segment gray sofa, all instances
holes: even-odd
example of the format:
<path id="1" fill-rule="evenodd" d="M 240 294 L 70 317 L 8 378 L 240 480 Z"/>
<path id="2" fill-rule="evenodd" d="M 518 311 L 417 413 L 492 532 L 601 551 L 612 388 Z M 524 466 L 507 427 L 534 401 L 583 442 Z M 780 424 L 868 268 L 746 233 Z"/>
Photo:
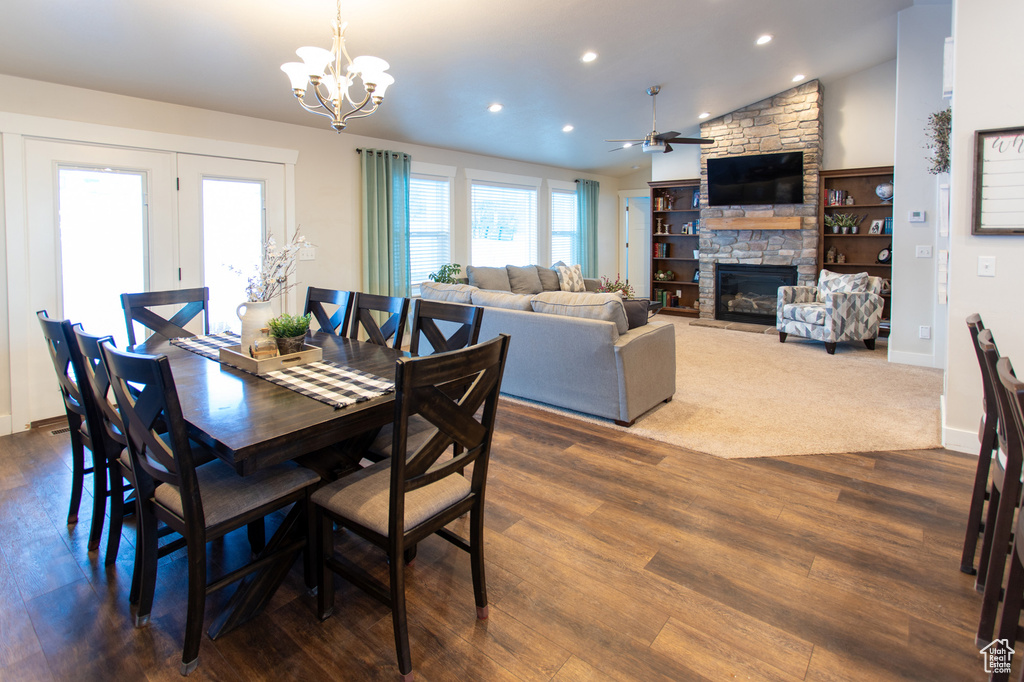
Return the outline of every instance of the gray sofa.
<path id="1" fill-rule="evenodd" d="M 568 294 L 564 292 L 543 292 L 539 294 L 517 294 L 482 290 L 465 284 L 442 285 L 429 282 L 421 285 L 422 297 L 485 306 L 480 341 L 505 333 L 511 337 L 502 390 L 506 394 L 613 420 L 619 425 L 630 426 L 641 415 L 659 403 L 671 400 L 675 390 L 675 329 L 670 323 L 654 321 L 628 330 L 624 310 L 614 294 Z"/>

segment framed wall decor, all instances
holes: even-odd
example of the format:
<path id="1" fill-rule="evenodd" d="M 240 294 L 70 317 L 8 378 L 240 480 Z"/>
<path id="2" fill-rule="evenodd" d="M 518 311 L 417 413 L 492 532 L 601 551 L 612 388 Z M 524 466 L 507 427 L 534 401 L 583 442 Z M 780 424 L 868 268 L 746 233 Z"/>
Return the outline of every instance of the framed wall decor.
<path id="1" fill-rule="evenodd" d="M 1024 234 L 1024 127 L 997 129 L 975 131 L 975 156 L 972 235 L 991 235 Z"/>
<path id="2" fill-rule="evenodd" d="M 884 225 L 884 220 L 880 219 L 872 220 L 868 233 L 874 235 L 878 235 L 883 233 Z"/>

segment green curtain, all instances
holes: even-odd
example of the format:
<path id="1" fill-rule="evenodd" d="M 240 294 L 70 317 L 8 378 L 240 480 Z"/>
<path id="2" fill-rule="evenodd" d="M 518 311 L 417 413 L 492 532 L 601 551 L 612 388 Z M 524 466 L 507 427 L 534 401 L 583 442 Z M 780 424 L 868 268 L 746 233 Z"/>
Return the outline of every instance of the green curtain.
<path id="1" fill-rule="evenodd" d="M 362 246 L 362 291 L 369 293 L 405 297 L 410 295 L 410 265 L 408 252 L 410 155 L 386 150 L 362 149 L 360 153 L 363 191 L 362 220 L 363 235 Z"/>
<path id="2" fill-rule="evenodd" d="M 593 180 L 577 179 L 577 218 L 578 224 L 577 261 L 580 265 L 584 277 L 595 278 L 599 276 L 597 259 L 599 182 Z"/>

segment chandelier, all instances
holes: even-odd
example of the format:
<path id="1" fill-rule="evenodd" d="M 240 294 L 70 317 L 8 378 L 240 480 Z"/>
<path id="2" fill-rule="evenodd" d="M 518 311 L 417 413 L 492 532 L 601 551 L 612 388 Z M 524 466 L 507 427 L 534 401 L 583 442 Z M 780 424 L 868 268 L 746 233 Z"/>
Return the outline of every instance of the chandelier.
<path id="1" fill-rule="evenodd" d="M 341 21 L 341 1 L 337 0 L 337 18 L 333 23 L 333 45 L 331 50 L 310 46 L 300 47 L 295 53 L 304 61 L 284 63 L 281 68 L 289 77 L 294 95 L 306 111 L 331 119 L 331 126 L 339 133 L 346 128 L 349 119 L 366 117 L 373 113 L 383 100 L 386 89 L 395 79 L 385 71 L 390 67 L 385 60 L 370 56 L 361 56 L 351 59 L 345 47 L 345 31 L 348 24 Z M 364 94 L 357 93 L 358 100 L 349 92 L 357 76 L 362 82 Z M 307 102 L 306 93 L 311 90 L 316 102 Z"/>

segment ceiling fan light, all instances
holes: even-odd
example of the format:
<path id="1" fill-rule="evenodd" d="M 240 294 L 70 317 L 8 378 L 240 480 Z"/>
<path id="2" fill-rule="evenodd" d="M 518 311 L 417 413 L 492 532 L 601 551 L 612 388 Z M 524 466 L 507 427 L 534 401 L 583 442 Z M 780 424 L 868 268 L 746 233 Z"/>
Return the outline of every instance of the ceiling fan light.
<path id="1" fill-rule="evenodd" d="M 307 73 L 311 79 L 323 77 L 328 65 L 332 61 L 333 55 L 330 51 L 323 48 L 311 46 L 305 46 L 296 50 L 296 54 L 302 59 L 307 69 Z"/>
<path id="2" fill-rule="evenodd" d="M 698 116 L 699 119 L 705 119 L 709 117 L 710 116 L 710 112 L 701 112 Z"/>
<path id="3" fill-rule="evenodd" d="M 293 91 L 305 91 L 309 76 L 307 68 L 305 64 L 300 62 L 290 62 L 282 65 L 281 69 L 288 77 L 291 83 Z"/>
<path id="4" fill-rule="evenodd" d="M 756 43 L 758 45 L 764 45 L 772 41 L 773 36 L 769 34 L 763 34 L 757 38 Z"/>
<path id="5" fill-rule="evenodd" d="M 586 51 L 581 57 L 581 61 L 585 63 L 593 62 L 597 59 L 598 55 L 595 51 Z"/>

